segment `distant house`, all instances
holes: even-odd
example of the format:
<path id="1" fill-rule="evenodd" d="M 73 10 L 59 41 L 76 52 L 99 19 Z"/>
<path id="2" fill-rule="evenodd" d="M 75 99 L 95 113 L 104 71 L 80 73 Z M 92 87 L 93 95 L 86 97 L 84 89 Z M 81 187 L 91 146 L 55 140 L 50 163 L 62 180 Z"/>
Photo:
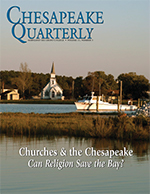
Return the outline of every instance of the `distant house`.
<path id="1" fill-rule="evenodd" d="M 55 100 L 59 99 L 63 100 L 64 98 L 63 93 L 63 89 L 58 85 L 56 81 L 55 72 L 54 64 L 53 62 L 51 71 L 50 76 L 50 80 L 42 90 L 41 93 L 41 99 L 51 99 Z"/>
<path id="2" fill-rule="evenodd" d="M 150 91 L 147 91 L 148 97 L 150 100 Z"/>
<path id="3" fill-rule="evenodd" d="M 3 100 L 19 100 L 19 96 L 18 89 L 2 89 L 0 95 L 0 99 Z"/>
<path id="4" fill-rule="evenodd" d="M 113 90 L 109 89 L 108 92 L 108 94 L 107 101 L 110 102 L 113 100 L 117 99 L 117 97 L 119 94 L 119 90 Z"/>
<path id="5" fill-rule="evenodd" d="M 119 94 L 119 90 L 113 90 L 109 89 L 108 92 L 109 95 L 114 96 L 118 96 Z"/>

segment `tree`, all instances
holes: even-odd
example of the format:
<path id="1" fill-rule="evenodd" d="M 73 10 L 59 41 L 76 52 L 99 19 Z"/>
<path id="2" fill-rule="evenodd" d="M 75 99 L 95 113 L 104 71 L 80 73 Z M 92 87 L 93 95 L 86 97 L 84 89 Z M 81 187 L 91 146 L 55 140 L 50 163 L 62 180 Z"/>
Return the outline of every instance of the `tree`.
<path id="1" fill-rule="evenodd" d="M 32 82 L 31 71 L 28 67 L 29 66 L 25 63 L 26 64 L 21 63 L 20 66 L 20 68 L 18 69 L 20 69 L 18 77 L 12 78 L 11 80 L 13 85 L 14 84 L 15 84 L 21 92 L 23 97 L 25 96 L 25 92 L 27 89 L 29 94 L 30 94 L 32 86 Z"/>
<path id="2" fill-rule="evenodd" d="M 106 75 L 104 71 L 96 71 L 94 72 L 89 72 L 87 78 L 86 76 L 84 80 L 83 80 L 85 91 L 86 94 L 90 94 L 92 90 L 93 91 L 94 91 L 96 95 L 103 95 L 101 94 L 107 95 L 109 90 L 111 89 L 112 90 L 117 89 L 117 85 L 114 79 L 114 76 L 110 74 L 108 75 Z"/>
<path id="3" fill-rule="evenodd" d="M 57 83 L 58 83 L 63 90 L 63 95 L 64 95 L 66 99 L 68 99 L 72 98 L 72 85 L 73 79 L 70 75 L 70 77 L 62 76 L 56 76 Z"/>
<path id="4" fill-rule="evenodd" d="M 113 75 L 109 74 L 108 73 L 107 79 L 107 83 L 109 86 L 111 90 L 117 90 L 118 89 L 118 85 L 115 80 Z"/>
<path id="5" fill-rule="evenodd" d="M 123 95 L 125 98 L 131 98 L 135 99 L 142 98 L 146 98 L 148 97 L 147 92 L 149 89 L 149 83 L 148 79 L 147 79 L 142 75 L 136 75 L 136 73 L 132 72 L 128 73 L 122 74 L 118 76 L 118 80 L 121 80 L 122 81 L 122 85 Z"/>
<path id="6" fill-rule="evenodd" d="M 76 77 L 74 81 L 74 96 L 75 98 L 79 98 L 80 96 L 84 96 L 84 92 L 83 81 L 83 77 L 81 76 L 77 77 Z"/>

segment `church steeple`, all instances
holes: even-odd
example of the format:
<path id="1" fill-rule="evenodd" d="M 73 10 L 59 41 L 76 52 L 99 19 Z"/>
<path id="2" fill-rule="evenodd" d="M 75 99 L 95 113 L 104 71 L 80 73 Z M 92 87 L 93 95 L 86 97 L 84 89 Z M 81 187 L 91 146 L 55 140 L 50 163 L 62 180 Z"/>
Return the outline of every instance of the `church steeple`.
<path id="1" fill-rule="evenodd" d="M 51 74 L 55 74 L 54 62 L 52 63 Z"/>
<path id="2" fill-rule="evenodd" d="M 55 72 L 54 63 L 53 61 L 51 71 L 50 78 L 55 78 Z"/>

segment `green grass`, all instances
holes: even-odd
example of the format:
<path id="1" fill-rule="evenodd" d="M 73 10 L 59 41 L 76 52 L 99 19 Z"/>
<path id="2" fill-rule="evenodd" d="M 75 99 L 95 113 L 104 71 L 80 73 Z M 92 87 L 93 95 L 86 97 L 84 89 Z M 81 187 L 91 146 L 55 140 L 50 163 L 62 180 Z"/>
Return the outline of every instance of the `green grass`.
<path id="1" fill-rule="evenodd" d="M 27 136 L 67 136 L 84 137 L 107 138 L 117 139 L 134 140 L 149 140 L 149 126 L 150 118 L 146 117 L 139 116 L 134 118 L 113 116 L 112 118 L 111 116 L 103 117 L 102 115 L 90 114 L 71 113 L 53 114 L 38 114 L 32 113 L 28 114 L 20 113 L 1 113 L 1 133 L 12 136 L 22 135 Z"/>

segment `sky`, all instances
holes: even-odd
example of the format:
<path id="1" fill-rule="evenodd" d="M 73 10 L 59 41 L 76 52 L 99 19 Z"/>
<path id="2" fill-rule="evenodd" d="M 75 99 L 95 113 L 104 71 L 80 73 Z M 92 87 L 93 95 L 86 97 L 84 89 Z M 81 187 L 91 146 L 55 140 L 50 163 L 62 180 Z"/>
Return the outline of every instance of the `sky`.
<path id="1" fill-rule="evenodd" d="M 1 0 L 0 17 L 0 58 L 1 70 L 13 70 L 18 71 L 21 63 L 27 63 L 32 72 L 41 73 L 49 73 L 53 62 L 55 65 L 55 71 L 57 75 L 71 76 L 75 78 L 79 76 L 87 76 L 88 72 L 103 71 L 107 74 L 112 74 L 116 78 L 122 73 L 135 72 L 139 75 L 143 75 L 148 79 L 150 79 L 149 48 L 150 41 L 149 36 L 149 0 L 108 0 L 104 1 L 98 0 L 32 0 L 21 0 L 17 1 L 13 0 Z M 19 17 L 22 19 L 21 11 L 25 11 L 27 13 L 30 11 L 42 13 L 46 11 L 51 15 L 53 11 L 58 15 L 59 11 L 75 11 L 75 17 L 77 17 L 80 11 L 83 13 L 84 19 L 87 11 L 102 11 L 103 13 L 102 17 L 105 23 L 101 24 L 67 24 L 67 20 L 62 24 L 24 24 L 25 28 L 37 28 L 36 35 L 37 36 L 39 27 L 45 32 L 45 28 L 72 28 L 83 28 L 84 35 L 87 34 L 86 28 L 94 28 L 91 35 L 92 37 L 92 41 L 28 41 L 27 34 L 23 39 L 27 39 L 27 43 L 22 43 L 15 38 L 12 34 L 12 28 L 14 24 L 10 23 L 7 18 L 7 11 L 12 6 L 16 6 L 20 7 L 20 12 L 15 8 L 11 13 L 11 17 L 13 21 L 17 21 Z M 17 26 L 16 29 L 17 36 L 21 36 L 21 27 Z"/>

